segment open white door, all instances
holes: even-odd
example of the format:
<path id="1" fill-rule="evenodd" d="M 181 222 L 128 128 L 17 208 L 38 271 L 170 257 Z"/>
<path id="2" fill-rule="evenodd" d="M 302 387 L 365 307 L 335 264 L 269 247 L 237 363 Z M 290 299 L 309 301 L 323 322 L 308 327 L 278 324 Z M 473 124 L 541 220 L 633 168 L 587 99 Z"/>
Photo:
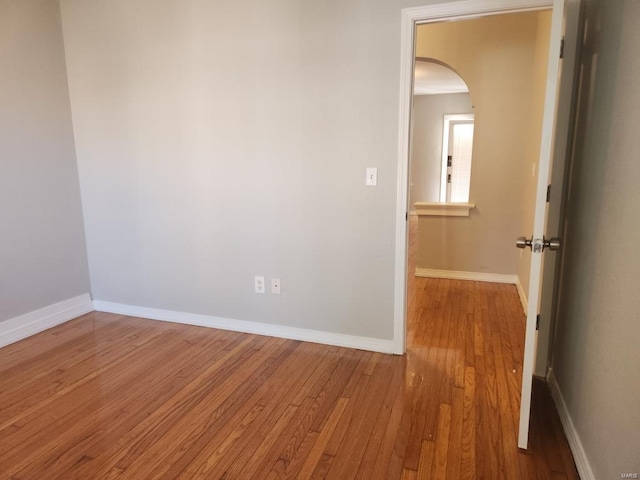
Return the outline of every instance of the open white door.
<path id="1" fill-rule="evenodd" d="M 532 382 L 534 371 L 534 358 L 536 354 L 536 326 L 540 303 L 550 308 L 554 287 L 555 258 L 547 258 L 544 263 L 546 273 L 543 286 L 543 255 L 556 257 L 549 250 L 557 249 L 560 245 L 547 239 L 558 232 L 569 134 L 579 23 L 581 0 L 554 0 L 546 90 L 541 142 L 535 214 L 532 239 L 526 239 L 526 243 L 532 250 L 523 368 L 518 444 L 519 448 L 527 448 L 530 416 Z M 546 364 L 549 338 L 548 334 L 541 338 L 539 347 L 540 363 Z M 547 203 L 548 186 L 553 184 L 557 193 L 552 204 Z M 559 58 L 564 37 L 564 59 Z M 518 246 L 522 248 L 524 238 L 518 240 Z M 537 371 L 545 370 L 539 366 Z M 541 302 L 542 290 L 544 294 Z"/>

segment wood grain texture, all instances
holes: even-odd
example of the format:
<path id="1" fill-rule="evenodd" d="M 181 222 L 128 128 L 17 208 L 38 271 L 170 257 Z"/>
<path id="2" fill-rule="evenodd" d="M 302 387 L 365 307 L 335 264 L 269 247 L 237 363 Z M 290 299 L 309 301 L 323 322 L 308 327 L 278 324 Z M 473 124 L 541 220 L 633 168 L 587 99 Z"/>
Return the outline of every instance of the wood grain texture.
<path id="1" fill-rule="evenodd" d="M 408 351 L 404 357 L 208 329 L 94 312 L 0 350 L 0 479 L 68 478 L 73 479 L 376 479 L 515 479 L 578 478 L 556 411 L 543 382 L 534 382 L 530 450 L 521 452 L 516 445 L 524 321 L 515 286 L 410 277 Z"/>

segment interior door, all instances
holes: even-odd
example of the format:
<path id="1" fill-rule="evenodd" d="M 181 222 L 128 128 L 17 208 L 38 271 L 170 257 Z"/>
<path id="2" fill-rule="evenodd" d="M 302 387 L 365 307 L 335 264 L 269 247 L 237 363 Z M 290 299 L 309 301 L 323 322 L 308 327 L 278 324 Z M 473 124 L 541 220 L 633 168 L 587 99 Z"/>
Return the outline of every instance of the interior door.
<path id="1" fill-rule="evenodd" d="M 534 221 L 532 239 L 519 239 L 518 247 L 529 246 L 532 250 L 523 368 L 518 444 L 519 448 L 527 448 L 530 413 L 532 384 L 536 351 L 536 326 L 541 304 L 548 310 L 547 314 L 545 335 L 540 335 L 538 358 L 545 370 L 550 337 L 549 332 L 557 257 L 551 250 L 557 249 L 558 243 L 548 241 L 551 235 L 558 232 L 562 207 L 565 168 L 570 125 L 580 13 L 581 0 L 554 0 L 546 90 Z M 551 188 L 553 203 L 547 203 L 549 185 L 555 186 Z M 560 58 L 561 48 L 565 54 Z M 546 273 L 543 279 L 543 269 Z"/>

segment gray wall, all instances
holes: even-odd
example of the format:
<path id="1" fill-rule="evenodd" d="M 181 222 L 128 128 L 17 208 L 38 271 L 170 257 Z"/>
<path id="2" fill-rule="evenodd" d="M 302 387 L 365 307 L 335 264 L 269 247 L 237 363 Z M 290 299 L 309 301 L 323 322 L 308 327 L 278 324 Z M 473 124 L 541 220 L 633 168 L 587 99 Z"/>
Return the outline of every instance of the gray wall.
<path id="1" fill-rule="evenodd" d="M 46 0 L 2 0 L 0 7 L 0 322 L 90 291 L 78 180 L 73 140 L 62 34 L 58 2 Z"/>
<path id="2" fill-rule="evenodd" d="M 99 300 L 386 339 L 393 338 L 393 314 L 401 7 L 424 2 L 352 1 L 302 2 L 298 0 L 233 2 L 125 0 L 62 0 L 62 15 L 93 295 Z M 282 279 L 282 296 L 253 294 L 255 274 Z M 378 187 L 365 187 L 365 167 L 378 167 Z"/>
<path id="3" fill-rule="evenodd" d="M 640 3 L 634 0 L 606 1 L 588 1 L 588 44 L 584 54 L 579 125 L 576 154 L 572 176 L 565 237 L 567 249 L 564 259 L 558 328 L 552 363 L 559 386 L 596 477 L 600 479 L 619 478 L 621 473 L 640 473 L 640 297 L 636 289 L 640 268 L 638 208 L 640 204 L 640 138 L 637 119 L 640 108 L 640 61 L 637 53 L 640 48 Z"/>
<path id="4" fill-rule="evenodd" d="M 436 95 L 414 95 L 413 100 L 413 112 L 410 172 L 410 210 L 415 202 L 439 202 L 442 156 L 443 123 L 445 114 L 454 114 L 473 113 L 471 98 L 469 93 L 460 93 L 456 94 Z"/>

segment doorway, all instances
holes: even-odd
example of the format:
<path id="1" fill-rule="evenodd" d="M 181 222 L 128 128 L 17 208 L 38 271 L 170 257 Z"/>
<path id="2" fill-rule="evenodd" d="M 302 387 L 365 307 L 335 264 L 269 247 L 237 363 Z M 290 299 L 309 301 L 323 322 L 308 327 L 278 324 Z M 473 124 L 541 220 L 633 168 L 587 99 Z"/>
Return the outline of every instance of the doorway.
<path id="1" fill-rule="evenodd" d="M 409 207 L 417 218 L 417 227 L 408 229 L 418 239 L 408 238 L 415 251 L 415 270 L 407 273 L 423 277 L 449 278 L 513 284 L 526 311 L 530 253 L 513 249 L 513 239 L 532 225 L 535 206 L 540 137 L 545 95 L 551 13 L 549 9 L 490 16 L 454 22 L 424 24 L 416 27 L 416 61 L 412 110 Z M 440 69 L 449 68 L 453 79 L 450 87 L 440 74 L 425 75 L 425 58 L 432 59 Z M 462 130 L 470 137 L 473 131 L 472 146 L 460 149 L 460 142 L 456 142 L 455 127 L 474 129 Z M 432 88 L 425 86 L 425 77 L 437 78 Z M 457 147 L 456 156 L 450 153 Z"/>
<path id="2" fill-rule="evenodd" d="M 395 346 L 398 353 L 403 352 L 406 345 L 405 328 L 405 301 L 406 274 L 406 223 L 401 221 L 407 208 L 408 152 L 409 124 L 408 115 L 411 111 L 407 85 L 411 85 L 409 67 L 413 68 L 414 50 L 414 29 L 417 24 L 447 20 L 458 20 L 500 13 L 511 13 L 536 10 L 552 6 L 548 3 L 533 3 L 524 1 L 508 2 L 497 1 L 488 6 L 485 2 L 463 2 L 403 10 L 403 17 L 401 85 L 401 118 L 400 131 L 408 135 L 400 137 L 400 146 L 397 244 L 396 283 L 396 296 Z M 540 147 L 540 174 L 535 186 L 535 222 L 533 226 L 536 253 L 541 253 L 543 248 L 543 230 L 545 222 L 544 201 L 550 166 L 551 151 L 559 67 L 556 57 L 549 59 L 546 92 L 542 109 L 544 114 Z M 526 435 L 528 420 L 534 345 L 535 315 L 538 304 L 541 255 L 533 255 L 531 265 L 531 287 L 529 291 L 532 300 L 527 314 L 523 377 L 521 411 L 518 445 L 526 448 Z M 556 1 L 553 5 L 553 13 L 550 43 L 551 49 L 560 48 L 564 11 L 562 2 Z M 514 117 L 513 111 L 507 108 L 500 113 L 516 122 L 524 117 Z M 560 104 L 565 109 L 567 96 L 561 96 Z M 495 135 L 503 130 L 496 128 L 487 133 Z M 463 239 L 478 241 L 472 234 Z M 482 123 L 478 120 L 475 127 L 480 130 Z M 498 253 L 513 251 L 497 248 Z M 501 144 L 502 139 L 494 139 L 494 144 Z M 491 210 L 486 208 L 484 214 L 490 214 Z M 519 152 L 526 147 L 521 143 Z M 535 178 L 535 165 L 531 174 Z M 472 184 L 481 183 L 472 179 Z M 512 242 L 508 235 L 505 241 Z M 479 152 L 478 144 L 473 148 Z"/>
<path id="3" fill-rule="evenodd" d="M 463 2 L 429 6 L 403 10 L 402 29 L 401 63 L 400 132 L 398 176 L 398 189 L 396 243 L 396 254 L 394 326 L 394 351 L 400 355 L 406 348 L 406 289 L 407 219 L 410 209 L 414 210 L 413 205 L 415 198 L 409 199 L 409 141 L 411 128 L 412 98 L 414 67 L 415 57 L 420 55 L 418 44 L 414 51 L 415 27 L 433 21 L 433 25 L 443 25 L 442 20 L 467 20 L 475 18 L 480 20 L 493 17 L 495 13 L 513 14 L 523 12 L 534 12 L 552 7 L 550 0 L 542 2 L 527 0 L 508 1 L 504 0 L 487 5 L 486 2 Z M 501 112 L 497 114 L 507 121 L 512 120 L 522 121 L 525 116 L 513 111 Z M 510 176 L 511 171 L 495 171 L 487 173 L 495 177 Z M 483 116 L 476 120 L 476 131 L 482 131 Z M 498 248 L 488 248 L 484 251 L 498 255 Z M 478 206 L 485 216 L 489 213 L 485 206 Z M 523 224 L 527 224 L 525 231 L 530 228 L 531 223 L 526 223 L 531 219 L 523 219 Z M 461 242 L 473 237 L 469 235 L 461 236 Z M 515 235 L 505 235 L 510 243 Z M 475 98 L 474 103 L 477 110 L 479 98 Z M 485 130 L 498 131 L 487 127 L 485 119 Z M 472 51 L 465 51 L 466 56 L 472 55 Z M 471 184 L 483 182 L 473 179 Z M 521 145 L 521 151 L 530 145 Z M 459 24 L 464 22 L 457 21 L 448 23 Z M 532 175 L 535 168 L 531 162 Z M 521 291 L 527 290 L 525 283 Z M 479 155 L 483 155 L 481 145 L 480 150 Z M 479 165 L 474 169 L 481 171 Z"/>

